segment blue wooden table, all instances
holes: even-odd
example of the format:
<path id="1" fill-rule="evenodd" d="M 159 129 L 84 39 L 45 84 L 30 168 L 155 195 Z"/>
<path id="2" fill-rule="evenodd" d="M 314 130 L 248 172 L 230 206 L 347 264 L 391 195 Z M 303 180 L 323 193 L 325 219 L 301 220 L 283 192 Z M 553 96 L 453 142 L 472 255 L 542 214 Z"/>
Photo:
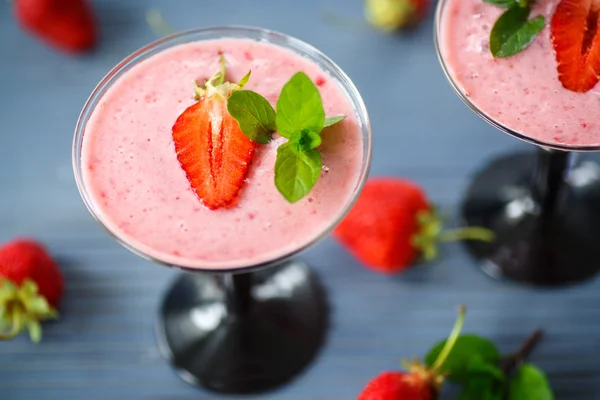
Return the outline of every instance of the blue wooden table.
<path id="1" fill-rule="evenodd" d="M 371 114 L 374 136 L 374 156 L 372 175 L 399 175 L 419 181 L 428 191 L 433 201 L 456 218 L 456 210 L 471 175 L 493 156 L 528 147 L 486 125 L 468 110 L 450 89 L 438 65 L 433 46 L 431 18 L 411 34 L 389 37 L 352 22 L 362 18 L 361 0 L 313 0 L 293 1 L 245 0 L 95 0 L 95 6 L 102 25 L 102 42 L 96 52 L 82 58 L 68 58 L 46 49 L 22 33 L 12 18 L 8 1 L 0 4 L 0 241 L 24 234 L 43 240 L 60 261 L 67 281 L 61 322 L 47 326 L 43 343 L 34 346 L 24 337 L 0 344 L 0 400 L 90 399 L 218 399 L 222 397 L 186 386 L 177 378 L 159 354 L 154 341 L 153 324 L 159 300 L 175 272 L 144 261 L 118 246 L 94 221 L 83 206 L 73 181 L 71 165 L 71 146 L 74 124 L 85 99 L 102 76 L 125 55 L 156 38 L 144 20 L 148 7 L 157 7 L 171 24 L 179 29 L 211 25 L 234 24 L 256 25 L 289 33 L 317 46 L 341 65 L 359 87 Z M 503 351 L 513 351 L 534 328 L 543 327 L 548 335 L 531 358 L 548 372 L 558 399 L 600 399 L 600 282 L 595 280 L 579 286 L 557 290 L 535 290 L 492 281 L 477 270 L 460 245 L 445 247 L 442 261 L 426 268 L 415 269 L 402 276 L 384 277 L 363 269 L 330 238 L 302 256 L 315 268 L 328 290 L 332 311 L 328 341 L 314 364 L 294 382 L 273 393 L 251 398 L 289 400 L 352 400 L 369 379 L 380 371 L 399 367 L 401 357 L 422 356 L 433 342 L 447 335 L 460 303 L 468 305 L 466 330 L 492 337 Z M 344 23 L 331 19 L 331 13 L 343 16 Z"/>

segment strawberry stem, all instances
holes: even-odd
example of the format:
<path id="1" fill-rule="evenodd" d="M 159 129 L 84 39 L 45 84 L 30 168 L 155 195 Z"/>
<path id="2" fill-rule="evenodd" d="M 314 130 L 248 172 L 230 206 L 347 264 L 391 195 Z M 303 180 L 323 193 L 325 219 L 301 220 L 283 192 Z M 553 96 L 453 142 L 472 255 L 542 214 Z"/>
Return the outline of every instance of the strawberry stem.
<path id="1" fill-rule="evenodd" d="M 225 82 L 226 70 L 226 64 L 225 57 L 221 53 L 219 63 L 220 67 L 219 72 L 213 77 L 214 81 L 214 85 L 217 86 L 221 85 Z"/>
<path id="2" fill-rule="evenodd" d="M 422 258 L 426 261 L 434 260 L 438 255 L 438 244 L 442 242 L 450 242 L 462 240 L 478 240 L 486 242 L 490 242 L 494 240 L 495 236 L 494 232 L 486 228 L 480 227 L 466 227 L 450 230 L 444 230 L 442 221 L 434 210 L 422 210 L 416 214 L 416 221 L 418 225 L 418 232 L 411 238 L 411 244 L 420 251 Z"/>
<path id="3" fill-rule="evenodd" d="M 543 336 L 543 331 L 540 329 L 536 329 L 526 340 L 520 348 L 514 353 L 508 356 L 501 364 L 501 368 L 507 375 L 518 365 L 525 360 L 541 340 Z"/>
<path id="4" fill-rule="evenodd" d="M 465 240 L 475 240 L 487 242 L 491 242 L 495 240 L 495 233 L 487 228 L 479 227 L 464 227 L 462 228 L 454 229 L 441 232 L 438 237 L 438 241 L 443 242 L 449 242 Z"/>
<path id="5" fill-rule="evenodd" d="M 450 334 L 437 358 L 432 366 L 432 371 L 438 372 L 445 362 L 447 358 L 451 352 L 462 330 L 464 322 L 466 312 L 466 308 L 463 304 L 459 308 L 459 314 L 454 325 Z"/>

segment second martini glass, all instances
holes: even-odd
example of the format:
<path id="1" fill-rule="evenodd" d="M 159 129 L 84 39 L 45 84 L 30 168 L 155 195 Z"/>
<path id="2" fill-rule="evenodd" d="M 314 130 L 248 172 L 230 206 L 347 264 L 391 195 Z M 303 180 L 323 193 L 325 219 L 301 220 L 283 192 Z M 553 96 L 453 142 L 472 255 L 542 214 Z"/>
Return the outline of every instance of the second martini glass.
<path id="1" fill-rule="evenodd" d="M 597 237 L 600 230 L 600 169 L 596 163 L 587 161 L 574 165 L 574 152 L 599 151 L 600 147 L 562 144 L 527 136 L 527 132 L 518 132 L 497 121 L 488 111 L 475 105 L 451 71 L 442 43 L 444 39 L 443 25 L 450 0 L 441 0 L 437 7 L 435 26 L 436 49 L 445 74 L 457 94 L 476 114 L 501 131 L 537 146 L 537 153 L 521 153 L 507 155 L 494 160 L 475 175 L 466 193 L 462 207 L 463 219 L 470 225 L 483 226 L 495 231 L 497 239 L 494 243 L 466 242 L 467 249 L 480 263 L 481 269 L 493 277 L 537 285 L 560 285 L 586 280 L 600 271 L 600 248 Z M 472 12 L 473 19 L 477 17 L 475 10 L 479 6 L 465 3 L 453 5 Z M 465 27 L 461 25 L 460 32 L 467 36 Z M 493 7 L 482 3 L 482 7 Z"/>

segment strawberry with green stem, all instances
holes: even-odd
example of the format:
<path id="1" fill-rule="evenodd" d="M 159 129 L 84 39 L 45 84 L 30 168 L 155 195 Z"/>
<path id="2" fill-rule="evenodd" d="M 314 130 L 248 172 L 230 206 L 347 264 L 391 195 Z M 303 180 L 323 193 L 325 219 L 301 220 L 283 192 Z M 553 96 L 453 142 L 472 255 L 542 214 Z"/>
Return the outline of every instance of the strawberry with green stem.
<path id="1" fill-rule="evenodd" d="M 444 230 L 442 221 L 429 202 L 424 191 L 415 183 L 404 179 L 394 178 L 370 178 L 358 200 L 346 217 L 334 231 L 334 237 L 339 241 L 359 260 L 366 266 L 383 273 L 395 273 L 405 270 L 420 257 L 427 262 L 438 257 L 438 244 L 460 240 L 478 240 L 488 242 L 494 240 L 494 234 L 490 230 L 480 227 L 467 227 L 451 230 Z"/>
<path id="2" fill-rule="evenodd" d="M 451 352 L 460 334 L 464 323 L 466 308 L 462 305 L 459 309 L 459 315 L 449 336 L 443 348 L 437 357 L 434 363 L 429 367 L 416 360 L 411 362 L 405 361 L 403 362 L 406 372 L 394 371 L 382 373 L 369 382 L 358 397 L 358 400 L 431 400 L 436 399 L 441 386 L 445 378 L 445 374 L 442 371 L 443 366 Z"/>
<path id="3" fill-rule="evenodd" d="M 371 380 L 359 395 L 358 400 L 436 400 L 443 383 L 447 382 L 460 385 L 461 389 L 457 400 L 553 400 L 554 396 L 546 376 L 541 369 L 525 361 L 542 336 L 541 330 L 536 330 L 516 352 L 503 359 L 494 343 L 482 337 L 472 334 L 461 334 L 464 318 L 465 308 L 461 305 L 457 320 L 448 339 L 436 343 L 426 355 L 423 363 L 416 361 L 403 363 L 407 372 L 389 371 L 381 374 Z"/>
<path id="4" fill-rule="evenodd" d="M 32 342 L 39 342 L 42 334 L 41 325 L 42 321 L 54 319 L 58 317 L 57 307 L 63 294 L 63 278 L 57 264 L 40 244 L 32 240 L 26 239 L 17 239 L 6 244 L 0 250 L 0 340 L 12 339 L 24 330 L 28 329 Z"/>

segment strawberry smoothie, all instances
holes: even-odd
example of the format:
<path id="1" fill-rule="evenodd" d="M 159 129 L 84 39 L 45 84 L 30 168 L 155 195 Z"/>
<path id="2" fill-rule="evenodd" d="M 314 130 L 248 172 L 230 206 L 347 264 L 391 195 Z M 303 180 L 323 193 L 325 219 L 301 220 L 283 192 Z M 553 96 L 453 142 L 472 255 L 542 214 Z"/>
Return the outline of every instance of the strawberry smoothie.
<path id="1" fill-rule="evenodd" d="M 182 44 L 163 51 L 137 64 L 119 78 L 100 99 L 85 128 L 81 152 L 83 182 L 94 212 L 107 228 L 131 247 L 165 263 L 192 268 L 227 269 L 248 266 L 270 261 L 304 247 L 324 232 L 348 207 L 360 182 L 365 155 L 361 128 L 355 107 L 340 84 L 313 62 L 285 48 L 269 43 L 237 38 L 224 38 Z M 323 130 L 321 152 L 324 166 L 320 177 L 310 194 L 294 204 L 289 204 L 274 186 L 274 166 L 277 147 L 285 141 L 276 134 L 270 144 L 257 146 L 246 180 L 234 206 L 212 210 L 204 206 L 193 191 L 178 161 L 171 130 L 179 115 L 194 102 L 193 81 L 202 82 L 217 71 L 221 51 L 227 60 L 227 81 L 236 82 L 251 69 L 252 75 L 246 89 L 260 93 L 274 105 L 283 86 L 295 72 L 304 71 L 320 89 L 326 115 L 347 115 L 343 122 Z"/>
<path id="2" fill-rule="evenodd" d="M 558 80 L 557 64 L 550 33 L 550 22 L 559 0 L 535 1 L 532 6 L 532 17 L 543 14 L 546 19 L 545 28 L 529 47 L 516 55 L 502 59 L 493 58 L 489 49 L 490 29 L 504 10 L 480 0 L 445 0 L 439 26 L 439 44 L 443 60 L 449 74 L 465 97 L 485 114 L 502 125 L 524 136 L 549 145 L 569 148 L 574 147 L 600 146 L 600 85 L 585 93 L 578 93 L 565 89 Z"/>

